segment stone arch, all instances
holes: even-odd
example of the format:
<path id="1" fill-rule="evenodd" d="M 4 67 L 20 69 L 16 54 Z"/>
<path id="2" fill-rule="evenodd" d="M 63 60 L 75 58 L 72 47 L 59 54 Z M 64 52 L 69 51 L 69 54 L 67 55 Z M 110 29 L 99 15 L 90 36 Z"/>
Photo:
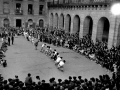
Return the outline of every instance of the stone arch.
<path id="1" fill-rule="evenodd" d="M 4 18 L 3 21 L 3 26 L 5 27 L 9 27 L 10 26 L 10 22 L 8 18 Z"/>
<path id="2" fill-rule="evenodd" d="M 28 28 L 34 27 L 33 28 L 35 27 L 35 23 L 34 23 L 33 19 L 29 18 L 29 20 L 28 18 L 25 24 L 25 27 Z"/>
<path id="3" fill-rule="evenodd" d="M 59 20 L 59 28 L 62 28 L 63 30 L 64 26 L 64 16 L 65 15 L 61 14 Z"/>
<path id="4" fill-rule="evenodd" d="M 58 14 L 56 12 L 55 16 L 55 20 L 54 25 L 56 27 L 58 27 Z"/>
<path id="5" fill-rule="evenodd" d="M 98 22 L 97 29 L 97 38 L 95 39 L 102 41 L 107 41 L 108 42 L 109 31 L 110 25 L 109 20 L 105 17 L 101 17 Z"/>
<path id="6" fill-rule="evenodd" d="M 65 28 L 66 32 L 69 32 L 70 34 L 70 30 L 71 28 L 70 29 L 71 25 L 71 16 L 68 14 L 67 13 L 65 20 Z"/>
<path id="7" fill-rule="evenodd" d="M 84 36 L 88 34 L 92 36 L 93 23 L 93 20 L 90 16 L 86 16 L 84 20 L 83 29 L 83 36 Z"/>
<path id="8" fill-rule="evenodd" d="M 39 20 L 39 25 L 40 27 L 44 27 L 44 20 L 42 19 Z"/>
<path id="9" fill-rule="evenodd" d="M 50 26 L 54 27 L 53 26 L 53 13 L 51 13 L 50 16 Z"/>
<path id="10" fill-rule="evenodd" d="M 78 15 L 75 15 L 74 19 L 73 17 L 73 28 L 72 33 L 79 33 L 80 29 L 80 17 Z"/>

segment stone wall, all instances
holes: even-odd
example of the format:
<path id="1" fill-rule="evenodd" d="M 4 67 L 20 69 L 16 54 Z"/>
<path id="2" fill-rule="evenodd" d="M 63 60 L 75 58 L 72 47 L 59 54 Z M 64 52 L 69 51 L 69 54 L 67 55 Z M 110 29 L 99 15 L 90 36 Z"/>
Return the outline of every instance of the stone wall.
<path id="1" fill-rule="evenodd" d="M 80 24 L 79 37 L 81 38 L 85 35 L 86 35 L 88 31 L 86 30 L 90 27 L 89 26 L 90 19 L 86 20 L 87 17 L 90 17 L 93 23 L 92 30 L 92 39 L 95 43 L 96 42 L 96 38 L 99 38 L 97 39 L 102 40 L 103 30 L 103 29 L 105 26 L 103 25 L 105 21 L 104 20 L 105 19 L 107 19 L 109 23 L 109 27 L 108 42 L 108 48 L 111 48 L 113 44 L 118 42 L 118 39 L 113 36 L 115 36 L 114 33 L 116 33 L 116 37 L 120 35 L 118 35 L 118 31 L 120 30 L 120 27 L 119 30 L 118 27 L 119 23 L 120 19 L 117 18 L 117 24 L 115 24 L 115 16 L 112 15 L 110 11 L 110 7 L 104 8 L 105 7 L 101 8 L 77 8 L 73 7 L 75 8 L 50 8 L 49 10 L 49 25 L 52 25 L 51 23 L 53 23 L 53 28 L 54 27 L 56 26 L 56 18 L 58 21 L 60 17 L 61 15 L 62 14 L 64 18 L 64 27 L 63 27 L 65 30 L 68 29 L 69 26 L 66 25 L 70 25 L 68 23 L 69 20 L 67 16 L 69 15 L 71 19 L 70 28 L 70 33 L 73 33 L 75 29 L 76 30 L 77 26 L 74 26 L 74 19 L 76 15 L 79 16 L 80 20 Z M 50 19 L 51 17 L 51 13 L 53 16 L 53 20 Z M 58 14 L 58 18 L 54 17 L 57 15 L 55 14 Z M 116 29 L 118 30 L 115 30 L 114 31 L 115 26 L 117 27 Z M 59 20 L 58 22 L 58 25 L 59 23 L 61 24 Z M 103 20 L 102 22 L 101 19 L 103 19 Z M 59 28 L 59 25 L 57 27 Z M 115 39 L 116 41 L 113 40 Z"/>

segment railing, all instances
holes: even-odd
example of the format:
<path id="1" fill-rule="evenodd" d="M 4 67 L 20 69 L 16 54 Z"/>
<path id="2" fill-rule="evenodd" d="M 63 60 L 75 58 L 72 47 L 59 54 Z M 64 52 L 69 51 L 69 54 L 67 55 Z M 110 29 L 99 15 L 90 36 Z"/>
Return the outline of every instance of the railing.
<path id="1" fill-rule="evenodd" d="M 28 15 L 33 15 L 34 13 L 34 11 L 32 10 L 28 10 Z"/>
<path id="2" fill-rule="evenodd" d="M 39 0 L 39 2 L 45 2 L 45 0 Z"/>
<path id="3" fill-rule="evenodd" d="M 22 0 L 14 0 L 17 1 L 24 1 Z"/>
<path id="4" fill-rule="evenodd" d="M 20 10 L 16 9 L 15 12 L 16 15 L 23 15 L 23 10 Z"/>
<path id="5" fill-rule="evenodd" d="M 120 2 L 120 0 L 65 0 L 67 1 L 63 0 L 56 0 L 58 1 L 48 2 L 48 6 L 50 7 L 51 6 L 57 6 L 55 7 L 60 6 L 77 6 L 90 5 L 105 5 L 103 4 L 107 5 L 105 4 L 110 4 L 114 2 Z"/>

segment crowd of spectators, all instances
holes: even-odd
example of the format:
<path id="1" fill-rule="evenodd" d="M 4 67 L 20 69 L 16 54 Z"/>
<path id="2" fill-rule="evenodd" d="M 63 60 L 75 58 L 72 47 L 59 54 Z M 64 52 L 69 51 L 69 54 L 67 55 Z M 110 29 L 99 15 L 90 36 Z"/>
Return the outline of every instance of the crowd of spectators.
<path id="1" fill-rule="evenodd" d="M 36 79 L 34 80 L 32 79 L 32 75 L 29 73 L 27 77 L 26 77 L 24 82 L 20 80 L 18 76 L 16 74 L 15 78 L 9 78 L 8 80 L 4 80 L 4 79 L 0 74 L 0 90 L 120 90 L 120 86 L 119 88 L 120 83 L 119 81 L 120 79 L 115 76 L 115 75 L 114 73 L 111 79 L 108 75 L 100 75 L 99 78 L 97 78 L 91 77 L 89 80 L 85 78 L 84 80 L 82 77 L 83 76 L 77 76 L 79 77 L 73 76 L 74 77 L 70 76 L 69 75 L 68 79 L 63 80 L 61 79 L 56 80 L 54 77 L 50 78 L 48 84 L 45 80 L 41 80 L 40 76 L 36 76 Z"/>
<path id="2" fill-rule="evenodd" d="M 28 33 L 33 36 L 40 39 L 41 42 L 44 42 L 55 45 L 55 46 L 59 46 L 66 47 L 70 49 L 74 50 L 79 53 L 84 55 L 97 63 L 98 64 L 99 64 L 103 67 L 104 67 L 108 70 L 112 72 L 119 72 L 120 70 L 120 60 L 119 62 L 120 56 L 120 47 L 114 47 L 114 46 L 110 49 L 108 49 L 107 44 L 107 42 L 104 42 L 97 40 L 96 43 L 93 43 L 92 39 L 91 41 L 91 35 L 87 35 L 82 38 L 79 39 L 79 34 L 77 33 L 73 34 L 67 33 L 63 30 L 54 28 L 55 29 L 51 28 L 47 28 L 43 29 L 37 28 L 36 29 L 29 31 L 28 29 Z"/>
<path id="3" fill-rule="evenodd" d="M 78 76 L 78 78 L 74 76 L 74 77 L 69 76 L 68 79 L 63 80 L 59 78 L 57 82 L 54 77 L 49 80 L 51 82 L 47 83 L 46 84 L 45 80 L 40 80 L 40 76 L 36 76 L 36 79 L 39 79 L 38 82 L 32 81 L 32 79 L 31 74 L 28 74 L 28 79 L 26 82 L 27 77 L 25 80 L 25 82 L 20 81 L 18 77 L 18 76 L 13 79 L 9 78 L 8 80 L 4 80 L 2 76 L 0 76 L 0 90 L 120 90 L 120 86 L 119 88 L 120 82 L 120 77 L 119 73 L 120 69 L 120 60 L 119 62 L 120 54 L 120 47 L 114 47 L 114 46 L 110 49 L 107 48 L 107 43 L 105 42 L 96 41 L 96 43 L 93 43 L 93 42 L 90 35 L 83 36 L 83 38 L 79 39 L 79 35 L 78 33 L 74 34 L 67 33 L 63 30 L 55 28 L 48 28 L 50 27 L 43 28 L 36 27 L 36 28 L 32 29 L 34 28 L 24 30 L 22 30 L 26 32 L 30 35 L 34 37 L 39 39 L 42 42 L 52 44 L 59 47 L 59 46 L 66 47 L 70 49 L 74 50 L 79 53 L 86 56 L 94 61 L 112 72 L 113 72 L 113 76 L 111 77 L 110 77 L 107 75 L 100 75 L 99 78 L 97 78 L 91 77 L 90 80 L 86 79 L 87 78 L 83 79 L 82 78 L 81 76 Z M 30 83 L 28 84 L 26 84 L 27 81 Z M 29 82 L 29 78 L 31 79 Z"/>

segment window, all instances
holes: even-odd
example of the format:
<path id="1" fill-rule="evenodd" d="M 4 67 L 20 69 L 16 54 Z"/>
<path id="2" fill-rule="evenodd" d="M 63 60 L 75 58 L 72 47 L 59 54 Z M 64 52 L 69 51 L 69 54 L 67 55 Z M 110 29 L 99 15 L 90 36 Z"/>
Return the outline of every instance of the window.
<path id="1" fill-rule="evenodd" d="M 28 4 L 28 14 L 33 14 L 33 5 L 32 4 Z"/>
<path id="2" fill-rule="evenodd" d="M 44 5 L 39 5 L 39 14 L 43 14 L 43 9 Z"/>
<path id="3" fill-rule="evenodd" d="M 21 8 L 21 4 L 20 3 L 16 3 L 16 9 L 19 8 Z"/>
<path id="4" fill-rule="evenodd" d="M 17 15 L 22 15 L 23 14 L 23 10 L 21 8 L 21 3 L 16 3 L 16 13 L 15 11 L 16 15 L 19 14 Z"/>

